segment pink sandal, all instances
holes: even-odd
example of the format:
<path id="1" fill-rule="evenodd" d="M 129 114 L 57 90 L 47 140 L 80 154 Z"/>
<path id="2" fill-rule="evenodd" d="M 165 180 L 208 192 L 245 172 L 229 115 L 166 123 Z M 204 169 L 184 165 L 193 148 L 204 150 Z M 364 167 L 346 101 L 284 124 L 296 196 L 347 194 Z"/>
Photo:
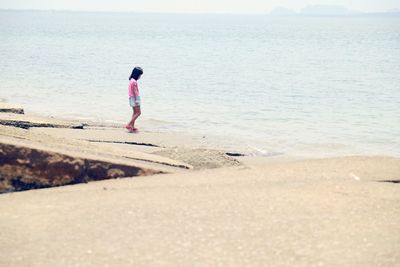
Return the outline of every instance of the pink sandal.
<path id="1" fill-rule="evenodd" d="M 129 125 L 125 125 L 125 127 L 128 131 L 130 133 L 137 133 L 138 131 L 138 129 L 137 128 L 133 128 L 133 127 Z"/>

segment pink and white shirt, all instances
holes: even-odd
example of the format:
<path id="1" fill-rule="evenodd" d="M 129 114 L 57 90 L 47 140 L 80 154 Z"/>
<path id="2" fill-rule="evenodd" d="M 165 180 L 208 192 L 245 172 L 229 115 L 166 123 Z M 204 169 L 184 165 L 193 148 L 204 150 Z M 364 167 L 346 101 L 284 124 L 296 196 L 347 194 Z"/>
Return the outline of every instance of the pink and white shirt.
<path id="1" fill-rule="evenodd" d="M 139 96 L 139 92 L 137 82 L 134 78 L 130 79 L 128 88 L 129 96 L 129 97 L 133 97 L 137 98 Z"/>

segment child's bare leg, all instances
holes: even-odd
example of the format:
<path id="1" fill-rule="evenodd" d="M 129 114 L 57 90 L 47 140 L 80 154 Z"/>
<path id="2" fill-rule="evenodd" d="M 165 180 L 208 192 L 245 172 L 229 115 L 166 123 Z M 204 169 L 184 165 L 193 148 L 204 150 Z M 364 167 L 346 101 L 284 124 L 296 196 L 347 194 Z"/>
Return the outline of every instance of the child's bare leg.
<path id="1" fill-rule="evenodd" d="M 137 107 L 133 107 L 133 114 L 131 120 L 128 124 L 129 125 L 133 128 L 134 128 L 134 125 L 137 118 L 141 115 L 141 111 L 140 106 L 135 106 Z"/>

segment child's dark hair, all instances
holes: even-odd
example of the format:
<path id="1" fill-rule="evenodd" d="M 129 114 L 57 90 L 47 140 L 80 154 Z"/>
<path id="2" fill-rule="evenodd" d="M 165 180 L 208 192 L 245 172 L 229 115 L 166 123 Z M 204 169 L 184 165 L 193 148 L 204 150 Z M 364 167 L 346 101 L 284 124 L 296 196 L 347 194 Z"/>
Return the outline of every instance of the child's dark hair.
<path id="1" fill-rule="evenodd" d="M 133 78 L 133 79 L 137 80 L 140 76 L 141 74 L 142 76 L 143 72 L 142 68 L 138 67 L 135 67 L 132 71 L 131 76 L 130 74 L 129 80 Z"/>

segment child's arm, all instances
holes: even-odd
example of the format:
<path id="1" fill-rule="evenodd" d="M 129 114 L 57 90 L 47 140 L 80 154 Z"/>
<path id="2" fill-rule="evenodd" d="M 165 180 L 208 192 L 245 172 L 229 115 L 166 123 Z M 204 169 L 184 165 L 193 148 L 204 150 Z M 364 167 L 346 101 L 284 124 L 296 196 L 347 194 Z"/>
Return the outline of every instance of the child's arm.
<path id="1" fill-rule="evenodd" d="M 135 103 L 140 105 L 140 99 L 139 92 L 138 88 L 137 83 L 133 83 L 132 86 L 133 91 L 132 89 L 134 100 L 135 98 Z"/>

